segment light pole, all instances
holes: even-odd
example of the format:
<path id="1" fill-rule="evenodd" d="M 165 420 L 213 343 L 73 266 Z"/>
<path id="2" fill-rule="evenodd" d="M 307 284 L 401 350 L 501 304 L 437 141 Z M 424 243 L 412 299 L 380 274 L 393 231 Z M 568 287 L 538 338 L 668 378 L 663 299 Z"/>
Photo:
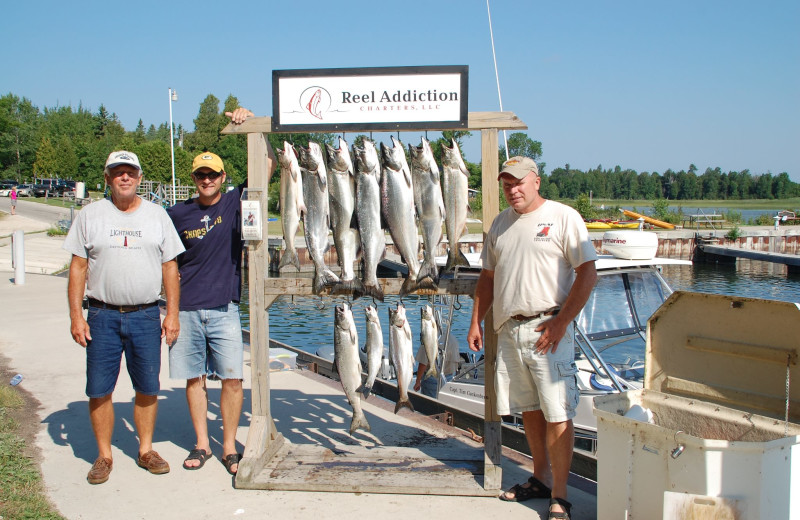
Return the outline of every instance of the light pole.
<path id="1" fill-rule="evenodd" d="M 171 165 L 172 167 L 172 205 L 176 204 L 176 192 L 175 169 L 174 146 L 174 135 L 172 111 L 172 102 L 179 100 L 175 90 L 171 88 L 168 89 L 169 97 L 169 108 L 170 130 Z"/>

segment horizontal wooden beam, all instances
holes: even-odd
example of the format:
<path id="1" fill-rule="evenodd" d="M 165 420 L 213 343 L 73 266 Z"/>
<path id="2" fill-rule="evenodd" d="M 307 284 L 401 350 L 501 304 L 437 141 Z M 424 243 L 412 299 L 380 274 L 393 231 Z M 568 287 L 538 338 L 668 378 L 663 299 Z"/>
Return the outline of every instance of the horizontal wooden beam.
<path id="1" fill-rule="evenodd" d="M 282 295 L 312 296 L 313 280 L 309 278 L 269 278 L 265 280 L 265 295 Z M 438 291 L 420 291 L 412 294 L 436 294 L 467 295 L 471 297 L 474 293 L 477 277 L 468 277 L 470 278 L 450 279 L 444 278 L 439 281 Z M 378 280 L 385 295 L 399 294 L 404 278 L 382 278 Z M 323 292 L 322 296 L 336 295 L 329 292 Z"/>
<path id="2" fill-rule="evenodd" d="M 503 112 L 469 112 L 468 117 L 468 123 L 467 128 L 455 130 L 471 130 L 478 131 L 484 129 L 513 130 L 524 130 L 529 127 L 512 112 L 505 111 Z M 272 124 L 272 117 L 251 117 L 240 124 L 229 124 L 220 132 L 224 134 L 273 133 Z M 379 129 L 370 129 L 374 132 L 394 132 L 398 130 L 394 124 L 387 123 L 385 128 Z M 438 131 L 434 129 L 415 129 L 404 128 L 399 131 L 405 132 L 424 131 Z M 438 130 L 453 130 L 452 128 Z"/>

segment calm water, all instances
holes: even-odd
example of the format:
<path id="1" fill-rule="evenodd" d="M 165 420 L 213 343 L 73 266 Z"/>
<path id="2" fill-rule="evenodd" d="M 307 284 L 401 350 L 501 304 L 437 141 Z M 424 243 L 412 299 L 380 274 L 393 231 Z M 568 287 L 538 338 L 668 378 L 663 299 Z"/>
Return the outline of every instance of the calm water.
<path id="1" fill-rule="evenodd" d="M 665 265 L 662 274 L 673 289 L 691 291 L 744 296 L 785 301 L 800 302 L 800 276 L 795 275 L 787 276 L 785 266 L 760 262 L 739 260 L 736 266 L 718 266 L 707 264 L 694 264 L 690 266 Z M 270 338 L 280 341 L 313 353 L 319 348 L 332 346 L 334 306 L 338 303 L 348 301 L 345 297 L 298 297 L 280 296 L 270 308 Z M 462 295 L 453 311 L 451 336 L 457 340 L 462 351 L 467 351 L 466 340 L 472 308 L 472 300 Z M 427 296 L 412 296 L 404 298 L 416 349 L 419 343 L 420 307 L 430 302 Z M 360 345 L 366 341 L 364 307 L 373 303 L 371 299 L 362 298 L 352 302 Z M 384 346 L 388 348 L 388 307 L 395 306 L 399 299 L 395 296 L 387 296 L 385 303 L 377 302 L 377 307 L 383 326 Z M 241 306 L 243 325 L 249 327 L 249 310 L 246 289 Z M 449 316 L 449 307 L 440 307 L 445 317 Z"/>

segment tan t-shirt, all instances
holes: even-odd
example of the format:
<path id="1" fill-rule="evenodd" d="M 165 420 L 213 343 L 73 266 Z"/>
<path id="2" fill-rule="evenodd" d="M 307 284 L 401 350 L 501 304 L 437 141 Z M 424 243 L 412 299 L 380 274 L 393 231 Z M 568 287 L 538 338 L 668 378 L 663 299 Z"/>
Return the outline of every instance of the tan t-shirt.
<path id="1" fill-rule="evenodd" d="M 565 302 L 575 278 L 575 268 L 588 261 L 596 260 L 597 256 L 586 227 L 580 215 L 570 207 L 554 201 L 547 200 L 535 211 L 525 214 L 518 214 L 510 207 L 497 216 L 488 232 L 481 256 L 483 269 L 494 271 L 493 322 L 494 330 L 499 330 L 510 317 L 518 314 L 528 316 L 560 307 Z"/>

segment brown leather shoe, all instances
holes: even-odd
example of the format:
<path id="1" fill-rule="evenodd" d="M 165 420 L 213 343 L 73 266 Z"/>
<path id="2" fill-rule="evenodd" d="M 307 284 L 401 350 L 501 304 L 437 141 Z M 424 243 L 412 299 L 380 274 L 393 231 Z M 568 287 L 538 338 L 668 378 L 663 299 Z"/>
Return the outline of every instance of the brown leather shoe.
<path id="1" fill-rule="evenodd" d="M 153 474 L 164 474 L 170 472 L 170 469 L 168 464 L 156 451 L 152 450 L 139 456 L 137 462 L 138 465 Z"/>
<path id="2" fill-rule="evenodd" d="M 87 479 L 90 484 L 100 484 L 106 482 L 109 478 L 110 473 L 112 470 L 113 463 L 112 459 L 102 457 L 98 457 L 93 464 L 87 476 Z"/>

